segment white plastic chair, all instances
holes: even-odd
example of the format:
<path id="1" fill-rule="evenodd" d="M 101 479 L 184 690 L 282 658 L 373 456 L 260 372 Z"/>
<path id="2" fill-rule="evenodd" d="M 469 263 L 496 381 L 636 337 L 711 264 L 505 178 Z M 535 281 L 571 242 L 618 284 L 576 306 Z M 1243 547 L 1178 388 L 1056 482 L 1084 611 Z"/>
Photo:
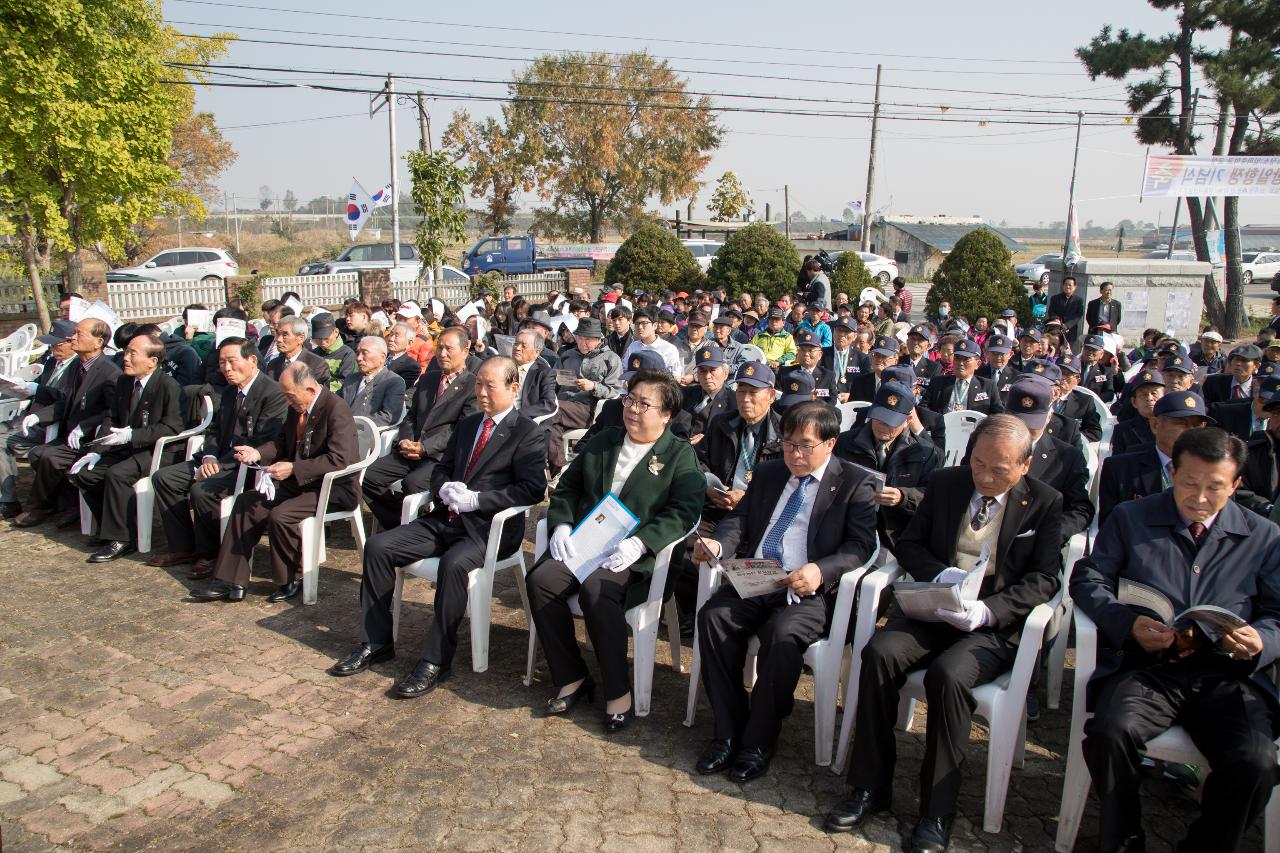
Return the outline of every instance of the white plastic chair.
<path id="1" fill-rule="evenodd" d="M 1046 664 L 1047 670 L 1046 687 L 1048 708 L 1055 710 L 1059 708 L 1073 607 L 1069 591 L 1069 580 L 1076 562 L 1087 553 L 1089 538 L 1088 531 L 1073 535 L 1062 550 L 1063 568 L 1063 581 L 1060 593 L 1061 606 L 1046 632 L 1046 643 L 1050 644 Z M 1097 525 L 1096 515 L 1092 525 Z"/>
<path id="2" fill-rule="evenodd" d="M 943 414 L 945 436 L 944 463 L 947 466 L 959 465 L 964 456 L 970 436 L 986 415 L 972 410 L 949 411 Z"/>
<path id="3" fill-rule="evenodd" d="M 319 567 L 325 560 L 325 523 L 349 519 L 359 555 L 363 554 L 366 536 L 359 500 L 360 488 L 365 470 L 377 459 L 379 450 L 378 429 L 371 419 L 356 415 L 355 420 L 358 436 L 361 458 L 345 468 L 324 475 L 319 494 L 317 515 L 303 520 L 300 525 L 302 543 L 303 601 L 304 605 L 314 605 L 317 599 Z M 356 507 L 345 510 L 329 510 L 328 505 L 334 481 L 347 477 L 355 477 Z"/>
<path id="4" fill-rule="evenodd" d="M 219 507 L 220 523 L 220 537 L 225 537 L 228 524 L 236 498 L 242 493 L 245 487 L 249 468 L 243 464 L 238 464 L 238 470 L 236 480 L 231 493 L 220 501 Z M 248 558 L 252 561 L 252 552 Z"/>
<path id="5" fill-rule="evenodd" d="M 1097 644 L 1097 628 L 1083 611 L 1076 610 L 1074 614 L 1076 633 L 1075 677 L 1071 726 L 1064 785 L 1055 848 L 1058 853 L 1069 853 L 1074 847 L 1091 783 L 1091 777 L 1083 756 L 1082 745 L 1086 720 L 1092 714 L 1086 710 L 1086 690 L 1096 666 Z M 1194 745 L 1186 730 L 1179 726 L 1174 726 L 1146 743 L 1144 751 L 1149 758 L 1180 764 L 1207 765 L 1207 760 Z M 1269 853 L 1280 851 L 1280 800 L 1272 795 L 1265 810 L 1264 825 L 1264 848 Z"/>
<path id="6" fill-rule="evenodd" d="M 1100 440 L 1097 444 L 1097 450 L 1099 459 L 1105 458 L 1109 453 L 1112 436 L 1117 420 L 1108 408 L 1105 402 L 1094 392 L 1086 388 L 1078 386 L 1072 392 L 1084 395 L 1094 407 L 1100 418 L 1102 433 Z"/>
<path id="7" fill-rule="evenodd" d="M 378 454 L 379 458 L 388 455 L 396 444 L 400 426 L 407 414 L 407 407 L 403 407 L 399 418 L 395 423 L 378 428 L 378 442 L 379 450 Z"/>
<path id="8" fill-rule="evenodd" d="M 588 430 L 584 428 L 565 431 L 563 434 L 563 442 L 564 454 L 566 461 L 571 461 L 574 455 L 571 450 L 572 446 L 581 440 L 586 434 Z M 607 400 L 601 399 L 597 401 L 592 419 L 593 424 L 600 414 Z"/>
<path id="9" fill-rule="evenodd" d="M 699 528 L 696 521 L 689 532 L 665 546 L 657 555 L 646 602 L 626 610 L 625 618 L 632 631 L 633 645 L 633 703 L 635 716 L 648 716 L 650 709 L 660 614 L 666 618 L 673 669 L 679 673 L 683 671 L 678 616 L 674 595 L 664 603 L 663 598 L 667 575 L 674 548 Z M 532 617 L 531 609 L 527 609 L 529 632 L 526 678 L 524 682 L 527 687 L 532 684 L 536 650 L 536 627 Z M 547 548 L 547 523 L 545 517 L 538 522 L 536 530 L 534 564 L 539 560 Z M 577 618 L 582 615 L 577 595 L 569 598 L 570 609 Z"/>
<path id="10" fill-rule="evenodd" d="M 166 446 L 181 441 L 187 442 L 187 458 L 203 445 L 203 434 L 212 421 L 214 414 L 213 399 L 207 394 L 203 398 L 204 404 L 204 414 L 200 423 L 196 426 L 175 435 L 161 438 L 154 446 L 148 474 L 137 481 L 133 487 L 136 506 L 137 548 L 140 553 L 150 553 L 152 546 L 152 533 L 155 493 L 151 479 L 160 468 Z"/>
<path id="11" fill-rule="evenodd" d="M 559 410 L 558 400 L 557 399 L 555 408 L 550 412 L 546 414 L 532 418 L 533 421 L 538 424 L 544 424 L 554 418 L 558 414 Z"/>
<path id="12" fill-rule="evenodd" d="M 846 573 L 841 577 L 827 635 L 812 643 L 802 657 L 813 673 L 815 698 L 814 709 L 815 763 L 822 767 L 831 764 L 835 729 L 835 717 L 841 677 L 846 649 L 849 623 L 853 610 L 858 584 L 880 556 L 879 542 L 866 563 Z M 695 631 L 693 655 L 684 725 L 691 727 L 694 723 L 699 685 L 700 665 L 698 636 Z M 723 580 L 723 573 L 706 564 L 699 564 L 698 612 Z M 760 642 L 754 635 L 749 641 L 744 673 L 744 683 L 748 688 L 754 683 L 756 658 Z M 875 618 L 873 613 L 867 635 L 874 629 Z M 850 669 L 851 678 L 857 670 Z"/>
<path id="13" fill-rule="evenodd" d="M 843 403 L 838 403 L 836 407 L 841 419 L 840 431 L 843 432 L 849 430 L 855 422 L 858 410 L 872 405 L 866 401 L 850 401 Z"/>
<path id="14" fill-rule="evenodd" d="M 524 577 L 527 571 L 524 559 L 523 542 L 508 556 L 500 558 L 500 544 L 505 523 L 515 515 L 526 515 L 531 506 L 514 506 L 496 513 L 491 521 L 483 565 L 468 572 L 468 611 L 470 619 L 472 666 L 474 672 L 484 672 L 488 668 L 492 597 L 495 573 L 506 568 L 519 568 L 515 573 L 516 584 L 526 613 L 530 612 Z M 419 560 L 396 569 L 392 608 L 393 639 L 397 639 L 404 582 L 408 577 L 419 577 L 436 584 L 440 558 L 433 557 Z M 402 507 L 401 524 L 407 524 L 413 521 L 430 497 L 426 492 L 405 497 Z"/>

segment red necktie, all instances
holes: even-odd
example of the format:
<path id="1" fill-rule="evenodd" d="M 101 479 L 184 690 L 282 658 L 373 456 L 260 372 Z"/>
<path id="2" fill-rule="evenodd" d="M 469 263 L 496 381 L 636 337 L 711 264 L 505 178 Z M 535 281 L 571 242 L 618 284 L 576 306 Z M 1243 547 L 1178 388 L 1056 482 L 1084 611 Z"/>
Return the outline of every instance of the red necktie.
<path id="1" fill-rule="evenodd" d="M 1188 524 L 1188 530 L 1195 544 L 1199 545 L 1200 541 L 1207 531 L 1207 529 L 1203 523 L 1197 521 Z"/>
<path id="2" fill-rule="evenodd" d="M 445 374 L 447 375 L 442 375 L 437 392 L 437 400 L 441 398 L 445 391 L 455 376 L 451 374 Z"/>
<path id="3" fill-rule="evenodd" d="M 1246 396 L 1243 386 L 1237 384 L 1233 385 L 1232 398 L 1235 399 L 1244 399 Z"/>
<path id="4" fill-rule="evenodd" d="M 295 446 L 294 455 L 296 459 L 300 456 L 306 418 L 306 413 L 299 413 L 296 423 L 295 434 Z"/>
<path id="5" fill-rule="evenodd" d="M 486 417 L 484 421 L 482 431 L 474 447 L 467 466 L 463 481 L 468 481 L 481 455 L 491 436 L 495 424 L 492 418 Z M 458 513 L 450 511 L 447 518 L 451 521 L 455 521 L 460 517 Z"/>

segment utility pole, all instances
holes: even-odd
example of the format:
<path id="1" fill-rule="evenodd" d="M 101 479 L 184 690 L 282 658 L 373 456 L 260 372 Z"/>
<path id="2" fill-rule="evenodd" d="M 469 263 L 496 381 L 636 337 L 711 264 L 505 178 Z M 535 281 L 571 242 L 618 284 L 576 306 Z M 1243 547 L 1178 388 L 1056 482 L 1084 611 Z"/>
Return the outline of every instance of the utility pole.
<path id="1" fill-rule="evenodd" d="M 870 244 L 871 208 L 874 183 L 876 150 L 878 131 L 878 121 L 880 110 L 880 94 L 882 65 L 878 64 L 877 68 L 868 164 L 866 190 L 863 205 L 861 244 L 862 251 L 866 252 L 870 251 Z"/>
<path id="2" fill-rule="evenodd" d="M 1166 259 L 1170 259 L 1176 245 L 1179 214 L 1181 206 L 1181 198 L 1175 198 L 1175 207 L 1168 246 Z M 1198 87 L 1194 91 L 1190 116 L 1190 125 L 1193 129 L 1198 105 L 1200 91 Z"/>
<path id="3" fill-rule="evenodd" d="M 240 254 L 240 222 L 238 214 L 238 208 L 235 194 L 233 193 L 231 197 L 232 212 L 234 224 L 235 245 L 237 256 Z"/>
<path id="4" fill-rule="evenodd" d="M 791 238 L 790 219 L 789 196 L 789 185 L 784 185 L 784 207 L 785 229 L 785 236 L 789 241 Z"/>
<path id="5" fill-rule="evenodd" d="M 419 91 L 416 95 L 417 108 L 419 121 L 420 133 L 420 150 L 426 153 L 432 153 L 433 149 L 430 130 L 430 117 L 425 106 L 425 97 L 423 92 Z"/>
<path id="6" fill-rule="evenodd" d="M 394 77 L 388 73 L 385 91 L 373 97 L 370 110 L 371 117 L 380 109 L 383 103 L 387 106 L 389 134 L 391 177 L 392 248 L 393 270 L 401 267 L 400 250 L 399 180 L 396 135 Z"/>
<path id="7" fill-rule="evenodd" d="M 1067 262 L 1071 239 L 1073 223 L 1075 216 L 1074 206 L 1082 124 L 1084 112 L 1078 110 L 1073 166 L 1069 194 L 1069 206 L 1062 254 L 1064 278 L 1067 274 Z"/>

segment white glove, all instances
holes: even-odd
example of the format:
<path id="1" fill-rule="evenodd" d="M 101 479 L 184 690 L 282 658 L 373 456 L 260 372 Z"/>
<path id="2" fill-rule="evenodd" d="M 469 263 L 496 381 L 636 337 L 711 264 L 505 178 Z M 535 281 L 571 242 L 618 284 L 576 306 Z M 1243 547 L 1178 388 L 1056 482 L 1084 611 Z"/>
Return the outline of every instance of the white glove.
<path id="1" fill-rule="evenodd" d="M 451 491 L 448 503 L 451 510 L 457 514 L 478 511 L 479 493 L 462 487 Z"/>
<path id="2" fill-rule="evenodd" d="M 88 453 L 73 464 L 69 470 L 69 475 L 75 475 L 84 470 L 90 470 L 94 468 L 97 463 L 101 458 L 101 454 L 97 453 Z"/>
<path id="3" fill-rule="evenodd" d="M 564 562 L 572 558 L 577 554 L 569 539 L 572 533 L 572 527 L 567 524 L 562 524 L 555 527 L 549 542 L 549 549 L 553 559 Z"/>
<path id="4" fill-rule="evenodd" d="M 106 447 L 126 445 L 130 442 L 132 434 L 132 427 L 127 427 L 117 428 L 113 427 L 107 436 L 97 442 L 99 446 Z"/>
<path id="5" fill-rule="evenodd" d="M 799 603 L 802 599 L 793 589 L 787 588 L 786 594 L 787 604 L 790 605 Z"/>
<path id="6" fill-rule="evenodd" d="M 947 584 L 953 584 L 960 583 L 966 578 L 967 574 L 964 570 L 957 567 L 951 567 L 945 569 L 934 578 L 934 583 Z"/>
<path id="7" fill-rule="evenodd" d="M 459 490 L 465 490 L 465 485 L 459 482 L 454 481 L 450 481 L 443 484 L 438 491 L 438 495 L 442 503 L 449 504 L 453 502 L 453 495 Z"/>
<path id="8" fill-rule="evenodd" d="M 936 608 L 935 613 L 939 620 L 946 623 L 959 630 L 966 632 L 971 632 L 979 628 L 996 623 L 994 616 L 988 607 L 981 601 L 963 602 L 963 610 L 956 612 Z"/>
<path id="9" fill-rule="evenodd" d="M 79 450 L 84 434 L 80 426 L 76 426 L 67 436 L 67 445 L 73 449 Z"/>
<path id="10" fill-rule="evenodd" d="M 276 492 L 276 483 L 272 478 L 266 469 L 257 469 L 255 477 L 255 484 L 254 489 L 261 494 L 269 501 L 274 499 Z"/>
<path id="11" fill-rule="evenodd" d="M 36 394 L 38 390 L 38 384 L 34 382 L 24 382 L 20 383 L 17 383 L 16 390 L 19 395 L 25 397 L 30 397 Z"/>
<path id="12" fill-rule="evenodd" d="M 606 558 L 600 567 L 613 572 L 622 572 L 637 561 L 644 555 L 645 546 L 637 537 L 629 537 L 621 542 L 613 554 Z"/>
<path id="13" fill-rule="evenodd" d="M 39 424 L 39 416 L 36 414 L 28 414 L 23 419 L 21 423 L 21 431 L 26 433 Z"/>

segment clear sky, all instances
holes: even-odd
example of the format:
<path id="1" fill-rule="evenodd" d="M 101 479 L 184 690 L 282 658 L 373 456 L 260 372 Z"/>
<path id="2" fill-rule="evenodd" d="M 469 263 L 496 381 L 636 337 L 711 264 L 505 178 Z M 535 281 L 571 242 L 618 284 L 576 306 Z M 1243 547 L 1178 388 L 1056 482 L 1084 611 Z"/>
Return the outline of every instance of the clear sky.
<path id="1" fill-rule="evenodd" d="M 1174 17 L 1137 0 L 922 2 L 821 4 L 807 7 L 752 0 L 736 3 L 487 2 L 482 4 L 355 3 L 332 0 L 231 0 L 164 0 L 165 16 L 181 31 L 203 35 L 226 29 L 240 34 L 223 63 L 302 70 L 309 74 L 227 69 L 225 81 L 289 81 L 374 89 L 377 79 L 316 74 L 320 70 L 506 81 L 540 52 L 648 50 L 683 72 L 693 91 L 827 100 L 832 103 L 714 97 L 716 105 L 855 113 L 851 116 L 724 113 L 717 118 L 728 132 L 705 175 L 704 203 L 716 178 L 727 169 L 738 173 L 762 212 L 767 201 L 778 216 L 787 184 L 793 208 L 810 215 L 838 216 L 850 200 L 864 197 L 875 64 L 883 63 L 882 114 L 949 121 L 882 118 L 873 208 L 894 214 L 979 216 L 1025 226 L 1065 219 L 1075 131 L 1073 111 L 1123 114 L 1123 85 L 1115 81 L 1091 82 L 1072 53 L 1107 24 L 1160 34 L 1173 30 Z M 386 115 L 368 118 L 368 96 L 299 88 L 202 90 L 198 106 L 212 112 L 240 157 L 221 182 L 224 191 L 254 203 L 263 184 L 279 196 L 291 189 L 300 199 L 345 194 L 354 175 L 371 191 L 390 178 Z M 1139 203 L 1137 193 L 1145 149 L 1134 141 L 1132 126 L 1085 126 L 1081 144 L 1077 197 L 1080 220 L 1109 225 L 1123 218 L 1170 222 L 1173 201 Z M 446 95 L 501 95 L 506 86 L 471 82 L 404 79 L 399 87 Z M 454 109 L 467 108 L 475 117 L 497 113 L 495 103 L 432 99 L 427 102 L 437 142 Z M 1242 223 L 1280 223 L 1280 197 L 1241 200 Z M 418 144 L 416 115 L 402 106 L 397 115 L 400 153 Z M 1118 115 L 1086 116 L 1086 122 L 1122 122 Z M 1009 121 L 1066 122 L 1064 125 L 1018 125 Z"/>

